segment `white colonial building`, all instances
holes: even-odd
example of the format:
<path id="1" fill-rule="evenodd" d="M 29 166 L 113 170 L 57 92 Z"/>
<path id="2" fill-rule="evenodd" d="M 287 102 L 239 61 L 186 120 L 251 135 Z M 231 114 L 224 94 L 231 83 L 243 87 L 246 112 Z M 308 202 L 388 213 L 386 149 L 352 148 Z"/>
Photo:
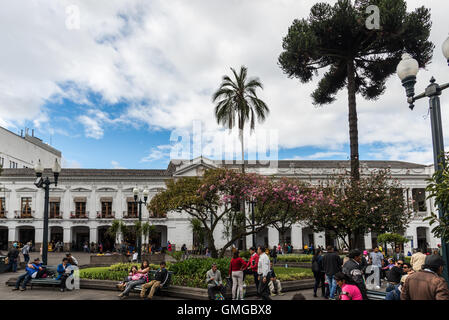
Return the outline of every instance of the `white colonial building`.
<path id="1" fill-rule="evenodd" d="M 49 241 L 63 240 L 66 249 L 77 250 L 86 241 L 110 245 L 115 240 L 108 238 L 106 231 L 114 219 L 122 219 L 131 226 L 137 218 L 137 209 L 133 197 L 133 187 L 150 190 L 149 200 L 159 191 L 164 188 L 166 180 L 184 176 L 200 176 L 206 168 L 227 167 L 241 168 L 239 163 L 226 163 L 200 157 L 193 160 L 172 160 L 166 170 L 91 169 L 61 169 L 58 186 L 50 189 L 50 223 Z M 44 197 L 43 190 L 34 187 L 35 175 L 34 170 L 30 168 L 7 169 L 0 175 L 0 249 L 5 250 L 8 243 L 32 241 L 39 247 L 43 236 L 43 219 Z M 406 252 L 419 246 L 435 248 L 441 242 L 431 234 L 428 223 L 421 220 L 433 210 L 433 201 L 427 200 L 425 195 L 426 179 L 430 177 L 434 167 L 398 161 L 361 161 L 362 172 L 384 168 L 389 168 L 394 178 L 398 178 L 403 187 L 405 201 L 415 200 L 415 210 L 413 218 L 405 234 L 411 241 L 405 247 Z M 332 175 L 349 169 L 349 161 L 339 161 L 329 160 L 321 161 L 279 160 L 274 168 L 256 163 L 247 163 L 247 172 L 255 172 L 283 177 L 296 177 L 313 183 Z M 185 243 L 190 249 L 193 245 L 194 239 L 188 215 L 171 212 L 164 218 L 152 218 L 143 205 L 143 221 L 149 221 L 156 226 L 159 235 L 156 241 L 158 245 L 165 246 L 168 240 L 178 248 Z M 322 245 L 335 244 L 327 232 L 315 233 L 301 224 L 295 224 L 287 234 L 287 241 L 291 243 L 295 249 L 301 249 L 306 244 Z M 256 234 L 257 243 L 272 246 L 279 242 L 279 234 L 275 228 L 270 227 Z M 227 241 L 223 235 L 223 229 L 220 225 L 215 231 L 216 246 L 220 249 Z M 364 240 L 365 248 L 370 248 L 376 244 L 376 234 L 366 234 Z M 43 175 L 52 175 L 51 169 L 46 169 Z M 247 236 L 247 246 L 251 246 L 251 236 Z"/>

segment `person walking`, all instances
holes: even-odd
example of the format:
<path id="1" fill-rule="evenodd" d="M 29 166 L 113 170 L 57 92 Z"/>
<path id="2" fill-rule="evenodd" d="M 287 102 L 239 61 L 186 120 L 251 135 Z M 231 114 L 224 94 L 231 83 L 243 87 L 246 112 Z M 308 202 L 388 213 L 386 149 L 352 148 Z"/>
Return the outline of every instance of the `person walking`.
<path id="1" fill-rule="evenodd" d="M 266 254 L 265 252 L 265 248 L 263 246 L 259 246 L 257 250 L 257 252 L 259 256 L 258 266 L 259 284 L 258 292 L 260 297 L 264 300 L 272 300 L 270 297 L 269 287 L 269 283 L 268 274 L 270 270 L 270 262 L 269 258 Z"/>
<path id="2" fill-rule="evenodd" d="M 381 282 L 381 272 L 382 268 L 384 265 L 384 255 L 379 251 L 379 247 L 375 247 L 373 252 L 370 253 L 369 257 L 369 261 L 373 267 L 377 268 L 376 272 L 374 273 L 378 272 L 378 281 L 376 285 L 376 289 L 380 290 Z"/>
<path id="3" fill-rule="evenodd" d="M 229 275 L 232 279 L 232 300 L 237 300 L 237 296 L 243 301 L 243 270 L 247 267 L 247 263 L 239 256 L 239 252 L 237 249 L 233 254 L 233 258 L 231 259 L 229 271 Z"/>
<path id="4" fill-rule="evenodd" d="M 334 250 L 333 246 L 327 246 L 327 252 L 323 258 L 323 269 L 325 273 L 329 287 L 330 293 L 328 298 L 335 301 L 335 292 L 337 288 L 337 284 L 334 277 L 336 273 L 341 272 L 342 268 L 342 260 L 338 254 Z"/>
<path id="5" fill-rule="evenodd" d="M 410 260 L 411 265 L 414 271 L 420 271 L 425 262 L 426 258 L 426 255 L 423 253 L 421 248 L 418 248 L 414 254 L 412 256 Z"/>
<path id="6" fill-rule="evenodd" d="M 325 274 L 323 268 L 323 261 L 322 250 L 318 249 L 312 259 L 312 271 L 315 279 L 314 290 L 314 297 L 317 297 L 317 290 L 320 285 L 322 293 L 321 297 L 325 297 Z"/>
<path id="7" fill-rule="evenodd" d="M 361 294 L 362 294 L 363 300 L 368 300 L 367 291 L 363 276 L 362 255 L 361 250 L 355 249 L 349 252 L 348 256 L 349 260 L 342 266 L 342 271 L 347 277 L 351 282 L 357 286 Z"/>
<path id="8" fill-rule="evenodd" d="M 29 264 L 28 263 L 30 259 L 29 253 L 31 248 L 31 244 L 29 241 L 27 244 L 26 243 L 22 249 L 22 253 L 24 257 L 24 260 L 25 264 Z"/>
<path id="9" fill-rule="evenodd" d="M 17 243 L 13 243 L 13 245 L 8 251 L 7 257 L 9 261 L 9 264 L 8 269 L 15 273 L 16 271 L 17 273 L 17 268 L 19 256 L 19 252 L 17 248 L 18 244 Z"/>
<path id="10" fill-rule="evenodd" d="M 421 270 L 408 275 L 402 288 L 401 295 L 401 300 L 449 300 L 449 291 L 448 286 L 445 280 L 441 275 L 443 271 L 445 263 L 441 257 L 436 255 L 428 255 L 426 258 Z"/>

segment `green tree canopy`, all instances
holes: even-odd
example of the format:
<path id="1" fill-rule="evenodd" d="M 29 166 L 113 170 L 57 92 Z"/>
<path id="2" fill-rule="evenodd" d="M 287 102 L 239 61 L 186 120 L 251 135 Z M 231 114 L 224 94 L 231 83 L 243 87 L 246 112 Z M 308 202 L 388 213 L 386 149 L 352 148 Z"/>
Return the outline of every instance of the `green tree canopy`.
<path id="1" fill-rule="evenodd" d="M 322 69 L 324 73 L 312 95 L 314 104 L 322 105 L 334 102 L 337 93 L 344 88 L 348 89 L 349 127 L 351 158 L 351 174 L 355 180 L 359 179 L 358 127 L 357 123 L 356 94 L 360 94 L 366 99 L 376 99 L 385 92 L 387 79 L 394 73 L 403 53 L 408 51 L 419 63 L 420 67 L 424 67 L 431 61 L 434 45 L 428 40 L 431 27 L 430 10 L 424 7 L 417 8 L 412 12 L 407 12 L 406 0 L 340 0 L 333 6 L 326 3 L 317 3 L 312 7 L 308 18 L 294 20 L 283 40 L 283 51 L 279 57 L 279 63 L 282 69 L 288 76 L 297 78 L 304 83 L 311 81 Z M 380 30 L 369 30 L 365 24 L 367 17 L 366 8 L 371 5 L 376 5 L 380 11 Z"/>

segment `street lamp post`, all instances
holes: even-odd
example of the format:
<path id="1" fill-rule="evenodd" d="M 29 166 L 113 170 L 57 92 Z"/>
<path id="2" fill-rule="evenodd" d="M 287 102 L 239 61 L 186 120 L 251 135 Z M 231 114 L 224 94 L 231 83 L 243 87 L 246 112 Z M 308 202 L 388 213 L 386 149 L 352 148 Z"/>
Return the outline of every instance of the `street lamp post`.
<path id="1" fill-rule="evenodd" d="M 44 189 L 45 193 L 44 210 L 44 223 L 43 230 L 42 253 L 42 261 L 44 265 L 47 265 L 48 249 L 48 217 L 49 197 L 49 193 L 50 185 L 53 184 L 57 187 L 58 178 L 61 171 L 61 167 L 56 158 L 52 171 L 54 175 L 54 182 L 51 182 L 48 177 L 43 178 L 42 176 L 44 169 L 41 163 L 40 158 L 37 164 L 36 164 L 34 169 L 36 174 L 37 179 L 34 183 L 36 187 Z"/>
<path id="2" fill-rule="evenodd" d="M 434 161 L 434 167 L 436 171 L 442 167 L 444 159 L 444 145 L 441 116 L 440 97 L 443 90 L 449 88 L 449 83 L 441 85 L 437 84 L 433 76 L 430 81 L 430 85 L 426 88 L 425 92 L 415 96 L 414 90 L 414 86 L 416 83 L 416 76 L 419 69 L 418 62 L 408 54 L 404 54 L 397 68 L 397 73 L 402 82 L 403 85 L 406 90 L 407 100 L 410 109 L 413 110 L 415 101 L 427 97 L 429 98 L 432 136 Z M 442 255 L 447 267 L 443 269 L 443 276 L 449 283 L 448 270 L 449 252 L 448 244 L 444 238 L 441 239 Z M 449 64 L 449 36 L 443 44 L 443 53 Z M 445 210 L 439 202 L 437 205 L 440 217 L 445 216 Z"/>
<path id="3" fill-rule="evenodd" d="M 140 191 L 137 187 L 133 189 L 134 198 L 135 204 L 136 202 L 139 206 L 139 225 L 141 224 L 142 218 L 142 204 L 146 204 L 148 199 L 149 191 L 145 188 L 143 191 L 143 202 L 141 197 L 139 197 Z M 141 258 L 142 234 L 141 230 L 137 230 L 139 231 L 137 237 L 137 246 L 138 260 L 139 264 L 141 262 Z"/>
<path id="4" fill-rule="evenodd" d="M 251 210 L 252 228 L 252 247 L 256 247 L 256 242 L 255 225 L 255 199 L 251 197 L 250 201 L 249 202 L 251 206 Z"/>

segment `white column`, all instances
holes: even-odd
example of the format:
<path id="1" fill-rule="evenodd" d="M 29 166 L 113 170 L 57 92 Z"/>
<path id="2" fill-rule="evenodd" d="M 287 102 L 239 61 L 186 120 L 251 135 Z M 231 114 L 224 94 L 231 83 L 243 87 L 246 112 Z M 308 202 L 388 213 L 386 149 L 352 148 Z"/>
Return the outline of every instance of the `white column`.
<path id="1" fill-rule="evenodd" d="M 90 243 L 93 242 L 97 243 L 98 241 L 98 235 L 97 228 L 95 227 L 90 227 L 89 232 L 89 239 Z"/>
<path id="2" fill-rule="evenodd" d="M 410 232 L 413 237 L 413 246 L 412 250 L 414 248 L 418 248 L 418 242 L 417 227 L 415 225 L 411 225 L 410 228 Z"/>
<path id="3" fill-rule="evenodd" d="M 90 195 L 87 200 L 88 202 L 86 206 L 86 210 L 89 211 L 89 219 L 96 219 L 97 198 L 96 197 L 96 186 L 92 186 L 92 191 Z"/>
<path id="4" fill-rule="evenodd" d="M 35 228 L 35 238 L 34 240 L 35 244 L 41 244 L 36 246 L 36 249 L 40 249 L 43 241 L 43 228 Z"/>
<path id="5" fill-rule="evenodd" d="M 279 242 L 279 233 L 277 229 L 273 227 L 268 227 L 268 239 L 269 245 L 270 247 L 277 246 Z"/>
<path id="6" fill-rule="evenodd" d="M 291 228 L 291 243 L 295 251 L 296 250 L 301 250 L 303 246 L 302 245 L 302 229 L 301 225 L 297 224 L 293 224 Z"/>
<path id="7" fill-rule="evenodd" d="M 15 241 L 18 241 L 18 228 L 16 227 L 9 227 L 8 230 L 8 242 L 11 243 Z"/>
<path id="8" fill-rule="evenodd" d="M 71 238 L 71 228 L 69 227 L 64 227 L 63 230 L 63 240 L 64 244 L 71 244 L 72 239 Z"/>
<path id="9" fill-rule="evenodd" d="M 364 239 L 365 249 L 372 249 L 372 240 L 371 240 L 372 238 L 371 233 L 369 233 L 364 235 Z"/>
<path id="10" fill-rule="evenodd" d="M 324 248 L 326 247 L 325 234 L 325 232 L 321 232 L 317 233 L 314 233 L 314 247 L 317 248 L 320 246 L 322 246 Z"/>

